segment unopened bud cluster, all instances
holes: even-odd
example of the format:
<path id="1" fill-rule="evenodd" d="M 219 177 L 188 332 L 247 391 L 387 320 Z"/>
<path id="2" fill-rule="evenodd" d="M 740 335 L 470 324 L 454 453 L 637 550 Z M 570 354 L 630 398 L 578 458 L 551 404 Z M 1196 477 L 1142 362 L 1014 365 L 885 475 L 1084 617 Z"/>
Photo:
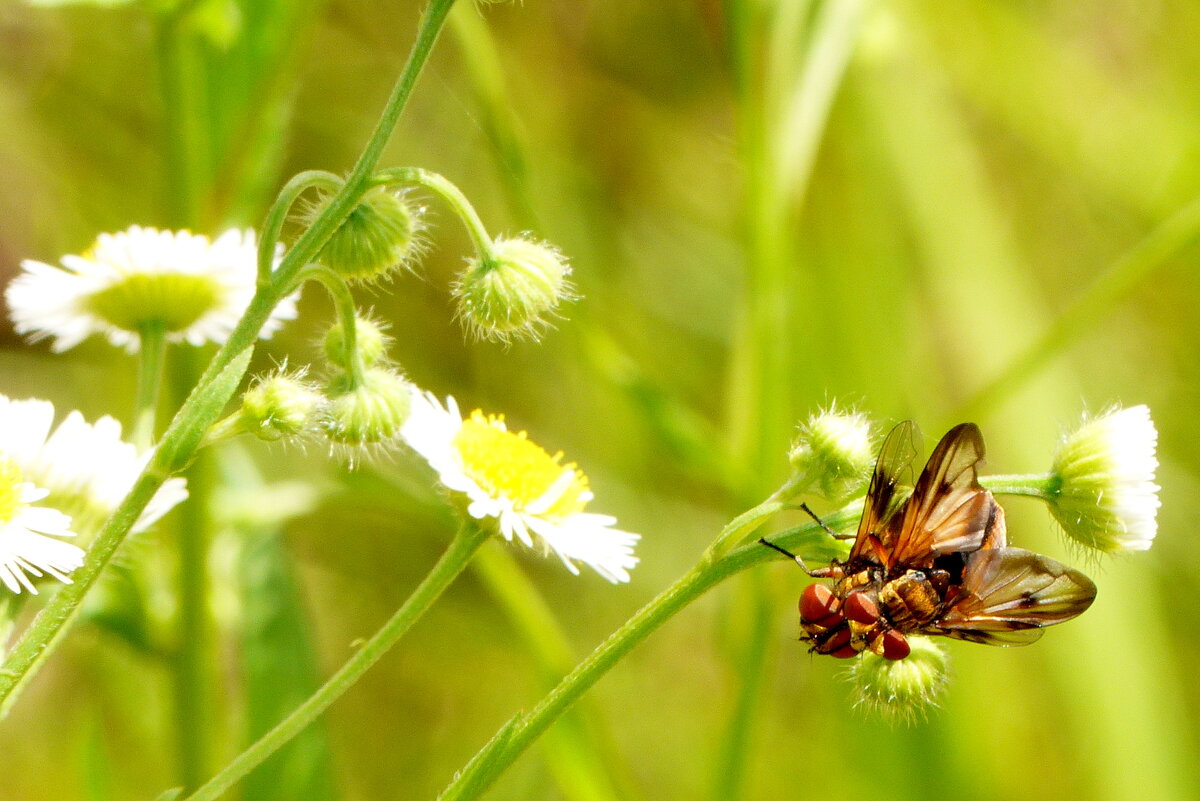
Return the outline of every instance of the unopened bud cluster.
<path id="1" fill-rule="evenodd" d="M 573 297 L 568 279 L 570 268 L 562 254 L 554 247 L 522 237 L 493 240 L 489 252 L 469 262 L 453 289 L 457 302 L 457 313 L 465 328 L 477 338 L 503 342 L 523 338 L 536 338 L 554 318 L 561 303 Z"/>

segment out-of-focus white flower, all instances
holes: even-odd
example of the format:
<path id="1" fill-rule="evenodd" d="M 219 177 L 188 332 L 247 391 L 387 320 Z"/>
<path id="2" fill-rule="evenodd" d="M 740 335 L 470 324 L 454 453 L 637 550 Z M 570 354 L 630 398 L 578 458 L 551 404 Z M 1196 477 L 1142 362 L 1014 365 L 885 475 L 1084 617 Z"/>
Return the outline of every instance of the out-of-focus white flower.
<path id="1" fill-rule="evenodd" d="M 509 432 L 502 417 L 475 411 L 464 419 L 453 398 L 448 398 L 445 407 L 430 393 L 414 392 L 410 414 L 400 435 L 438 473 L 441 483 L 463 502 L 467 515 L 479 521 L 493 524 L 502 538 L 557 555 L 572 574 L 579 574 L 576 562 L 586 564 L 612 583 L 630 581 L 629 571 L 638 563 L 633 549 L 640 536 L 614 528 L 616 518 L 583 511 L 593 497 L 584 473 L 573 464 L 561 465 L 561 454 L 553 456 L 527 438 L 526 432 Z"/>
<path id="2" fill-rule="evenodd" d="M 93 423 L 87 423 L 79 412 L 73 410 L 57 427 L 53 427 L 54 407 L 50 402 L 39 400 L 12 400 L 0 394 L 0 457 L 15 465 L 25 480 L 46 491 L 45 504 L 71 516 L 73 530 L 85 538 L 95 533 L 129 491 L 144 467 L 150 454 L 139 454 L 134 446 L 121 440 L 121 423 L 106 415 Z M 146 507 L 133 528 L 134 532 L 143 530 L 188 496 L 183 478 L 173 478 L 166 481 Z"/>
<path id="3" fill-rule="evenodd" d="M 70 582 L 68 574 L 83 564 L 84 551 L 75 545 L 55 538 L 76 536 L 71 529 L 71 518 L 58 510 L 32 505 L 50 493 L 25 480 L 20 468 L 10 459 L 0 456 L 0 580 L 12 593 L 20 593 L 24 590 L 37 594 L 31 578 L 49 575 L 63 582 Z"/>
<path id="4" fill-rule="evenodd" d="M 1085 421 L 1077 430 L 1064 438 L 1055 456 L 1052 471 L 1052 493 L 1048 499 L 1052 513 L 1070 538 L 1088 547 L 1107 552 L 1146 550 L 1152 545 L 1157 530 L 1156 517 L 1160 502 L 1158 496 L 1159 486 L 1155 483 L 1157 434 L 1147 405 L 1110 411 Z"/>
<path id="5" fill-rule="evenodd" d="M 142 333 L 152 327 L 162 329 L 168 341 L 201 345 L 207 342 L 224 343 L 254 295 L 257 271 L 256 241 L 254 231 L 229 230 L 212 242 L 207 236 L 134 226 L 123 232 L 100 235 L 93 247 L 83 254 L 62 256 L 60 267 L 25 259 L 21 272 L 9 285 L 6 296 L 16 330 L 34 340 L 53 338 L 52 351 L 63 352 L 94 334 L 104 334 L 112 344 L 133 352 L 139 349 Z M 279 303 L 260 334 L 269 338 L 285 320 L 296 317 L 294 295 Z"/>

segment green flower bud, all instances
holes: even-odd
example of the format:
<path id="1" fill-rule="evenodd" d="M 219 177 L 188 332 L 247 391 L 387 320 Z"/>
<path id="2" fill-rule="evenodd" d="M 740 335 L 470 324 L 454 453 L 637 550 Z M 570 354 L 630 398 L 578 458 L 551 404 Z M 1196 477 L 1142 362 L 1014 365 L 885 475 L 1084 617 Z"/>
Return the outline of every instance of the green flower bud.
<path id="1" fill-rule="evenodd" d="M 1050 479 L 1050 510 L 1071 540 L 1107 553 L 1149 549 L 1155 537 L 1159 487 L 1155 482 L 1157 433 L 1147 406 L 1113 410 L 1084 422 L 1076 431 L 1064 438 L 1055 456 Z"/>
<path id="2" fill-rule="evenodd" d="M 355 316 L 355 333 L 356 347 L 364 367 L 376 366 L 385 356 L 391 340 L 386 333 L 383 325 L 366 316 Z M 346 350 L 344 325 L 339 321 L 329 328 L 324 341 L 324 349 L 327 359 L 342 370 L 350 370 L 351 356 Z"/>
<path id="3" fill-rule="evenodd" d="M 568 280 L 570 269 L 563 255 L 552 246 L 523 238 L 494 240 L 490 253 L 479 259 L 471 259 L 453 289 L 458 304 L 457 313 L 464 326 L 477 338 L 503 342 L 523 338 L 536 338 L 556 314 L 559 304 L 573 297 Z"/>
<path id="4" fill-rule="evenodd" d="M 369 282 L 384 279 L 397 269 L 413 262 L 420 254 L 421 209 L 412 205 L 403 194 L 391 191 L 384 187 L 375 187 L 365 192 L 359 204 L 339 226 L 326 243 L 317 258 L 320 263 L 332 269 L 348 281 Z M 309 225 L 320 214 L 332 199 L 332 194 L 318 200 L 307 212 Z"/>
<path id="5" fill-rule="evenodd" d="M 299 376 L 280 373 L 260 380 L 243 395 L 239 421 L 244 430 L 264 440 L 272 441 L 305 433 L 314 425 L 318 413 L 325 401 L 324 397 Z"/>
<path id="6" fill-rule="evenodd" d="M 389 369 L 374 367 L 365 372 L 361 383 L 355 384 L 349 374 L 341 373 L 332 382 L 328 393 L 329 401 L 325 411 L 324 429 L 328 437 L 334 444 L 355 447 L 384 443 L 396 437 L 410 414 L 412 386 L 398 374 Z"/>
<path id="7" fill-rule="evenodd" d="M 866 650 L 852 665 L 848 674 L 856 699 L 856 705 L 872 710 L 893 719 L 911 721 L 924 715 L 930 707 L 935 706 L 946 685 L 948 670 L 948 658 L 940 647 L 928 637 L 908 635 L 907 639 L 911 650 L 905 659 L 889 660 Z"/>
<path id="8" fill-rule="evenodd" d="M 789 453 L 789 460 L 795 472 L 797 489 L 816 492 L 832 500 L 845 498 L 864 485 L 869 477 L 875 458 L 871 435 L 871 426 L 865 415 L 855 412 L 844 412 L 833 407 L 813 415 L 801 425 Z"/>

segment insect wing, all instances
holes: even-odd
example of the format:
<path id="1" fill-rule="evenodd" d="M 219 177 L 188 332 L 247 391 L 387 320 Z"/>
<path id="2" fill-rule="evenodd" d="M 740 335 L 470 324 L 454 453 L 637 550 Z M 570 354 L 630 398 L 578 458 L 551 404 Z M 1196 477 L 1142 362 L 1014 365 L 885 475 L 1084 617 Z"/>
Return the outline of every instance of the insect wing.
<path id="1" fill-rule="evenodd" d="M 903 515 L 894 518 L 895 526 L 884 536 L 884 544 L 890 552 L 893 563 L 912 567 L 931 564 L 934 556 L 956 552 L 969 552 L 984 547 L 1004 547 L 1003 513 L 990 493 L 978 484 L 977 471 L 985 452 L 982 435 L 974 423 L 964 423 L 957 426 L 944 435 L 927 462 L 905 506 Z"/>
<path id="2" fill-rule="evenodd" d="M 911 421 L 904 421 L 895 426 L 888 434 L 880 450 L 868 489 L 855 540 L 849 555 L 849 562 L 864 557 L 877 562 L 872 541 L 879 541 L 891 519 L 895 518 L 901 506 L 902 498 L 898 496 L 897 490 L 905 481 L 911 471 L 911 464 L 917 453 L 916 445 L 917 437 L 915 424 Z"/>
<path id="3" fill-rule="evenodd" d="M 995 645 L 1023 645 L 1038 639 L 1043 627 L 1063 622 L 1080 614 L 1090 606 L 1096 596 L 1096 586 L 1087 576 L 1048 557 L 1018 548 L 976 550 L 968 557 L 959 594 L 930 631 L 950 637 Z"/>

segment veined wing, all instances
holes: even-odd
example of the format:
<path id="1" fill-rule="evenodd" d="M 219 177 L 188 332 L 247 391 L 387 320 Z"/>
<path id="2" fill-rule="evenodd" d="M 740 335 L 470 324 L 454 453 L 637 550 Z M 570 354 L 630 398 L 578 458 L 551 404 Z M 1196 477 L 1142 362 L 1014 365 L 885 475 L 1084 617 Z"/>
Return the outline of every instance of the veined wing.
<path id="1" fill-rule="evenodd" d="M 883 442 L 870 482 L 864 503 L 864 507 L 854 542 L 849 555 L 849 562 L 862 557 L 878 563 L 877 550 L 890 520 L 896 517 L 903 499 L 897 494 L 898 487 L 902 486 L 917 452 L 916 443 L 917 437 L 915 424 L 911 421 L 903 421 L 892 429 Z"/>
<path id="2" fill-rule="evenodd" d="M 963 573 L 962 589 L 948 609 L 928 631 L 955 638 L 996 645 L 1021 645 L 1037 639 L 1042 628 L 1074 618 L 1090 606 L 1096 596 L 1096 586 L 1087 576 L 1054 560 L 1027 550 L 1015 548 L 979 549 L 968 557 Z"/>
<path id="3" fill-rule="evenodd" d="M 982 435 L 974 423 L 962 423 L 943 436 L 927 462 L 904 508 L 904 513 L 894 518 L 882 540 L 893 564 L 918 567 L 930 564 L 935 556 L 955 552 L 969 552 L 986 547 L 1003 547 L 1005 538 L 1002 512 L 991 494 L 980 486 L 977 479 L 978 465 L 982 463 L 985 451 Z"/>

